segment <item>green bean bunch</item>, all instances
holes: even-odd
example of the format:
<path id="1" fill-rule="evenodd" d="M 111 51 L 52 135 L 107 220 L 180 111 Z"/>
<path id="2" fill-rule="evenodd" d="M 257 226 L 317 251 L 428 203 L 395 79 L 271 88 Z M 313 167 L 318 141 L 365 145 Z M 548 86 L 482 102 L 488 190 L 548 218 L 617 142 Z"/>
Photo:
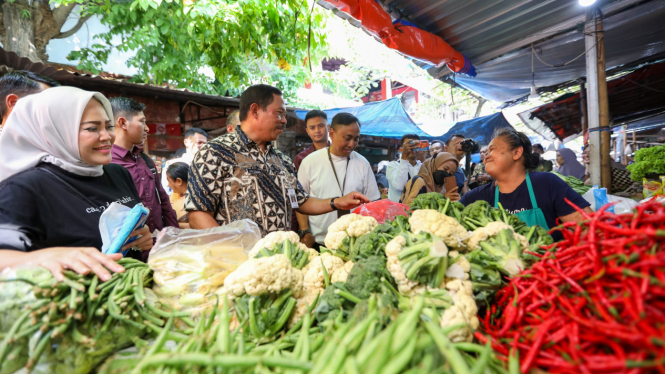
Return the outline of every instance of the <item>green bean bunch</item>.
<path id="1" fill-rule="evenodd" d="M 33 285 L 33 291 L 35 298 L 19 316 L 5 335 L 0 344 L 0 372 L 12 372 L 8 369 L 23 366 L 29 371 L 35 367 L 43 353 L 55 345 L 56 360 L 82 360 L 77 353 L 84 348 L 90 355 L 92 361 L 79 369 L 83 372 L 116 351 L 132 343 L 132 338 L 136 339 L 151 331 L 152 327 L 164 326 L 166 318 L 173 315 L 147 303 L 144 288 L 152 283 L 152 273 L 147 264 L 131 259 L 123 259 L 118 262 L 125 267 L 124 273 L 115 273 L 109 281 L 101 282 L 95 274 L 82 275 L 69 271 L 64 271 L 64 280 L 60 282 L 52 278 Z M 109 332 L 120 331 L 124 336 L 109 340 Z"/>
<path id="2" fill-rule="evenodd" d="M 172 323 L 170 319 L 154 343 L 145 348 L 143 355 L 135 362 L 128 361 L 124 367 L 117 366 L 114 370 L 101 370 L 100 374 L 120 373 L 132 367 L 132 374 L 219 373 L 354 373 L 476 373 L 507 374 L 504 364 L 496 358 L 490 345 L 481 345 L 470 343 L 452 343 L 445 335 L 459 326 L 443 329 L 428 317 L 425 298 L 416 298 L 412 309 L 398 316 L 385 327 L 378 308 L 370 306 L 367 316 L 362 319 L 352 318 L 345 322 L 341 314 L 314 327 L 315 320 L 311 309 L 296 326 L 284 332 L 275 340 L 266 344 L 257 344 L 246 323 L 231 331 L 229 322 L 231 318 L 227 301 L 223 302 L 221 309 L 215 308 L 218 314 L 199 320 L 190 337 L 172 336 L 169 327 Z M 178 340 L 176 347 L 166 347 L 169 340 Z M 112 361 L 104 366 L 112 367 Z"/>

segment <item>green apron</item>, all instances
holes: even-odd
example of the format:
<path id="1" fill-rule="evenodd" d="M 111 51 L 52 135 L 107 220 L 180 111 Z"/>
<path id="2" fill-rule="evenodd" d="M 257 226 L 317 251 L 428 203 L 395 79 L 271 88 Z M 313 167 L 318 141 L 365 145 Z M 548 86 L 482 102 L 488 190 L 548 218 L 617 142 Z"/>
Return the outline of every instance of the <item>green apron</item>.
<path id="1" fill-rule="evenodd" d="M 534 195 L 530 178 L 528 172 L 526 175 L 526 179 L 528 190 L 532 205 L 532 209 L 523 211 L 516 214 L 517 217 L 524 222 L 529 226 L 538 225 L 546 229 L 550 229 L 542 211 L 538 206 Z M 499 197 L 500 194 L 498 186 L 496 186 L 495 195 L 495 203 L 494 207 L 498 209 Z"/>

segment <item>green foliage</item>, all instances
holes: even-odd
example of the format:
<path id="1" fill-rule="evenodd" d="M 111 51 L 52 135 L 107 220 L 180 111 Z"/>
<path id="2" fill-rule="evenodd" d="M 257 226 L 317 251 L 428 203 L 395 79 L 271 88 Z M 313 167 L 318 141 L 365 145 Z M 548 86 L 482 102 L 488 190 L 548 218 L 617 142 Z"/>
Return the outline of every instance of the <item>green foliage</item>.
<path id="1" fill-rule="evenodd" d="M 627 168 L 631 173 L 631 179 L 638 182 L 642 182 L 645 177 L 650 174 L 654 174 L 661 175 L 665 174 L 665 145 L 639 149 L 635 154 L 635 163 L 627 166 Z"/>
<path id="2" fill-rule="evenodd" d="M 311 55 L 312 65 L 319 64 L 327 45 L 322 29 L 328 13 L 319 7 L 309 8 L 303 2 L 296 0 L 230 0 L 224 1 L 202 0 L 136 0 L 127 2 L 87 2 L 82 4 L 81 14 L 101 15 L 103 24 L 108 25 L 111 31 L 94 36 L 99 41 L 91 47 L 73 52 L 67 58 L 79 61 L 79 68 L 98 74 L 113 48 L 123 52 L 133 51 L 137 54 L 127 61 L 127 66 L 137 68 L 136 82 L 159 84 L 167 83 L 173 86 L 211 94 L 227 94 L 236 95 L 251 84 L 266 83 L 275 85 L 284 91 L 286 98 L 294 97 L 296 89 L 312 78 L 306 58 Z M 71 0 L 55 0 L 55 5 L 64 5 L 75 2 Z M 204 74 L 211 68 L 214 78 Z"/>
<path id="3" fill-rule="evenodd" d="M 269 293 L 259 296 L 252 296 L 245 294 L 235 299 L 233 304 L 240 322 L 247 325 L 248 334 L 252 336 L 259 341 L 268 341 L 272 340 L 276 333 L 284 328 L 296 304 L 296 300 L 292 297 L 292 293 L 289 289 L 277 294 L 273 293 Z"/>
<path id="4" fill-rule="evenodd" d="M 464 209 L 464 205 L 459 202 L 452 202 L 441 193 L 433 192 L 418 195 L 411 203 L 410 208 L 412 211 L 422 209 L 432 209 L 440 212 L 461 222 L 461 213 Z"/>
<path id="5" fill-rule="evenodd" d="M 309 254 L 301 250 L 295 245 L 291 243 L 287 238 L 281 243 L 275 245 L 272 250 L 267 248 L 263 248 L 256 254 L 255 258 L 268 257 L 273 256 L 277 254 L 283 254 L 290 259 L 292 266 L 298 269 L 302 269 L 306 265 L 309 263 L 308 256 Z"/>

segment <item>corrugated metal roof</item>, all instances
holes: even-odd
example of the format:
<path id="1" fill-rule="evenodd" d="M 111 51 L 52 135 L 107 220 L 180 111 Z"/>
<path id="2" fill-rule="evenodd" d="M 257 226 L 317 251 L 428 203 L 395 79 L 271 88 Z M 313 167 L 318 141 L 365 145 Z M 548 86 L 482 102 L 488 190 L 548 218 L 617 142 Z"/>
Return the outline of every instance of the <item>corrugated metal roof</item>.
<path id="1" fill-rule="evenodd" d="M 496 84 L 501 89 L 516 91 L 509 95 L 511 100 L 522 95 L 521 91 L 528 92 L 531 82 L 531 71 L 530 44 L 556 43 L 561 39 L 559 54 L 565 58 L 567 48 L 565 39 L 574 33 L 580 34 L 585 20 L 587 8 L 580 6 L 576 0 L 381 0 L 393 19 L 402 18 L 414 23 L 423 29 L 439 36 L 456 50 L 464 54 L 476 68 L 478 76 L 467 80 L 485 84 L 484 80 L 489 79 L 488 84 L 495 84 L 495 78 L 486 74 L 490 68 L 511 71 L 516 76 L 508 78 L 512 85 L 505 84 L 499 79 Z M 605 18 L 624 19 L 633 28 L 639 28 L 643 19 L 631 13 L 639 13 L 638 8 L 657 10 L 664 0 L 598 0 L 601 11 Z M 419 61 L 413 61 L 430 72 L 433 77 L 442 78 L 451 72 L 446 66 L 438 67 Z M 575 77 L 563 76 L 558 80 L 550 78 L 548 82 L 536 82 L 537 87 L 561 84 L 585 75 L 583 69 Z M 649 40 L 632 45 L 633 50 L 641 49 L 639 58 L 653 55 L 650 51 Z M 323 0 L 318 0 L 320 4 L 356 26 L 361 25 L 343 12 L 339 12 Z M 581 50 L 575 46 L 570 52 L 577 55 L 585 50 L 581 42 Z M 483 94 L 482 87 L 470 88 L 477 93 Z M 526 56 L 523 61 L 514 60 L 515 55 Z M 620 61 L 620 64 L 627 64 L 633 61 Z"/>

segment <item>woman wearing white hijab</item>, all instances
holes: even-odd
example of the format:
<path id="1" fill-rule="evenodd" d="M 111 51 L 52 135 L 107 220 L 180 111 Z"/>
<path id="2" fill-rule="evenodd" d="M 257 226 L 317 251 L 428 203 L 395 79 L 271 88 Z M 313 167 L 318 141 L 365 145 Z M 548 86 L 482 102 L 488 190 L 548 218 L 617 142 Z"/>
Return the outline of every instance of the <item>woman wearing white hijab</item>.
<path id="1" fill-rule="evenodd" d="M 0 271 L 7 267 L 28 263 L 46 267 L 61 281 L 63 268 L 83 274 L 93 271 L 103 280 L 111 278 L 108 270 L 119 273 L 125 269 L 116 262 L 122 254 L 104 255 L 100 252 L 101 238 L 98 225 L 101 214 L 113 201 L 132 207 L 141 201 L 128 171 L 119 165 L 111 164 L 111 148 L 114 138 L 111 105 L 101 93 L 84 91 L 73 87 L 55 87 L 19 100 L 7 121 L 0 139 Z M 152 239 L 146 227 L 132 233 L 141 237 L 128 246 L 148 250 L 152 247 Z"/>

